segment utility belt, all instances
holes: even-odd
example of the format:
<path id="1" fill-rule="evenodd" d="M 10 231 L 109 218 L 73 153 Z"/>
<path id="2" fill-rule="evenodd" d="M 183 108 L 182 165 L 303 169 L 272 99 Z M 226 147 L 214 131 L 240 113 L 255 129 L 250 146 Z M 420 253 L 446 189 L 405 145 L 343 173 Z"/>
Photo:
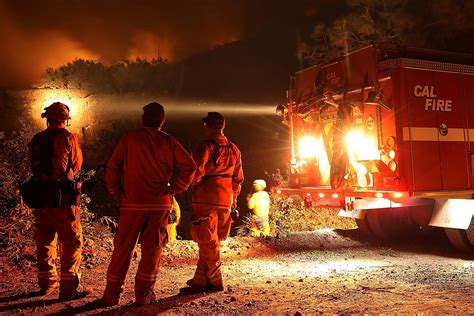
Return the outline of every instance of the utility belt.
<path id="1" fill-rule="evenodd" d="M 82 182 L 78 181 L 70 180 L 66 178 L 62 178 L 56 181 L 50 180 L 40 180 L 33 176 L 33 177 L 21 185 L 19 189 L 24 203 L 31 208 L 53 208 L 66 207 L 76 205 L 80 205 L 81 199 Z"/>

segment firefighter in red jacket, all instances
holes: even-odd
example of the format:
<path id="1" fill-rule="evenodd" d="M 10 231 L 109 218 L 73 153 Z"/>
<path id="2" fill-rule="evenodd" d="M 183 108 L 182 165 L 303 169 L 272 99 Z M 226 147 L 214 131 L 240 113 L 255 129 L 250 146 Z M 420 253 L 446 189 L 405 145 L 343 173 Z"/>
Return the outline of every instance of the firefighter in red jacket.
<path id="1" fill-rule="evenodd" d="M 59 179 L 73 180 L 75 174 L 80 171 L 82 163 L 82 154 L 77 137 L 66 130 L 66 122 L 71 119 L 69 115 L 69 108 L 64 104 L 57 102 L 47 107 L 41 116 L 47 119 L 47 129 L 35 135 L 30 145 L 30 159 L 33 175 L 44 187 L 37 187 L 52 196 L 41 197 L 47 198 L 51 207 L 44 207 L 36 208 L 34 213 L 36 221 L 35 241 L 37 246 L 38 276 L 41 294 L 50 294 L 59 286 L 59 295 L 61 299 L 69 299 L 84 296 L 89 293 L 80 284 L 80 274 L 81 254 L 83 243 L 82 228 L 80 218 L 80 208 L 75 201 L 64 199 L 60 202 L 56 197 L 56 189 Z M 57 243 L 58 239 L 60 244 L 61 275 L 59 282 L 55 262 L 57 255 Z"/>
<path id="2" fill-rule="evenodd" d="M 164 120 L 164 108 L 159 104 L 154 102 L 144 106 L 142 119 L 144 127 L 140 129 L 126 133 L 118 143 L 107 165 L 106 172 L 106 181 L 109 191 L 120 205 L 120 214 L 117 232 L 114 241 L 114 248 L 110 264 L 107 273 L 107 283 L 103 299 L 104 305 L 117 305 L 124 288 L 124 283 L 138 239 L 141 241 L 141 258 L 135 280 L 135 298 L 137 304 L 147 304 L 154 301 L 155 296 L 153 290 L 157 276 L 162 248 L 167 243 L 167 229 L 168 218 L 172 205 L 173 195 L 187 189 L 193 178 L 196 166 L 192 158 L 177 140 L 172 136 L 161 131 Z"/>
<path id="3" fill-rule="evenodd" d="M 199 258 L 196 271 L 193 278 L 187 281 L 189 288 L 183 288 L 181 292 L 210 292 L 223 290 L 223 283 L 221 270 L 220 241 L 226 240 L 231 228 L 231 208 L 235 208 L 237 197 L 240 193 L 243 174 L 240 150 L 224 136 L 223 131 L 225 124 L 225 118 L 219 113 L 210 111 L 204 120 L 204 128 L 207 139 L 200 144 L 193 155 L 197 168 L 193 183 L 193 194 L 192 198 L 193 218 L 191 225 L 191 234 L 194 241 L 198 243 L 199 249 Z"/>

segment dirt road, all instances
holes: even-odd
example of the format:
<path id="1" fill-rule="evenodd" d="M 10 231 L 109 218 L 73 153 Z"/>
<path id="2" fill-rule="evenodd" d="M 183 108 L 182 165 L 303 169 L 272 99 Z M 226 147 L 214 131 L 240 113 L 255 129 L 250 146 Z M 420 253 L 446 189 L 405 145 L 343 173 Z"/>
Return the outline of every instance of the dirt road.
<path id="1" fill-rule="evenodd" d="M 75 313 L 106 314 L 213 313 L 251 313 L 266 312 L 292 314 L 305 313 L 450 313 L 463 314 L 474 313 L 474 262 L 472 256 L 461 255 L 452 250 L 442 235 L 435 232 L 425 232 L 408 242 L 387 244 L 361 239 L 355 231 L 336 232 L 327 230 L 307 233 L 298 233 L 286 238 L 272 239 L 231 238 L 223 247 L 226 292 L 185 296 L 178 295 L 179 289 L 194 272 L 196 246 L 191 241 L 176 241 L 168 247 L 163 257 L 161 273 L 155 288 L 158 301 L 151 305 L 140 307 L 133 306 L 133 277 L 138 262 L 135 258 L 127 282 L 127 287 L 119 307 L 100 308 L 95 300 L 100 298 L 105 285 L 105 272 L 110 248 L 93 250 L 97 260 L 86 260 L 83 279 L 85 284 L 97 290 L 91 296 L 81 300 L 62 302 L 56 301 L 57 293 L 44 297 L 32 297 L 27 295 L 36 289 L 34 267 L 22 272 L 8 264 L 3 257 L 0 263 L 0 313 Z"/>

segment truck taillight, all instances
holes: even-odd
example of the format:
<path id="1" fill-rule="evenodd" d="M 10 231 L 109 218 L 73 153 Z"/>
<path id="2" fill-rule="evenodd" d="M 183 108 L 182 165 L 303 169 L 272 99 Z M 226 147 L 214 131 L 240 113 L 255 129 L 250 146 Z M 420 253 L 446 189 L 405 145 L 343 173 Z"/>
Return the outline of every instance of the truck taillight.
<path id="1" fill-rule="evenodd" d="M 393 202 L 397 203 L 401 203 L 403 202 L 409 197 L 407 192 L 391 192 L 389 195 L 389 199 Z"/>

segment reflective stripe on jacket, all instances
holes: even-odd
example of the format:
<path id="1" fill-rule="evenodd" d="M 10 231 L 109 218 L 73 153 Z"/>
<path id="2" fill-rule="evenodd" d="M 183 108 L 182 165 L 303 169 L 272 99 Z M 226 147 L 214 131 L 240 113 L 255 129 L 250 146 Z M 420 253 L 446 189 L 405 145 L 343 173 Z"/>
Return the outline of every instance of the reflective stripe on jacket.
<path id="1" fill-rule="evenodd" d="M 193 182 L 193 194 L 192 203 L 195 204 L 212 206 L 216 207 L 229 208 L 235 201 L 240 192 L 242 183 L 244 179 L 240 151 L 235 144 L 229 142 L 225 136 L 220 134 L 213 137 L 200 143 L 193 155 L 195 161 L 197 166 L 197 170 Z"/>
<path id="2" fill-rule="evenodd" d="M 57 180 L 65 176 L 72 181 L 74 176 L 81 168 L 83 159 L 81 149 L 77 137 L 63 128 L 55 128 L 50 126 L 45 130 L 35 135 L 29 147 L 29 156 L 33 174 L 40 179 L 47 180 Z"/>
<path id="3" fill-rule="evenodd" d="M 196 166 L 191 156 L 173 136 L 156 129 L 145 127 L 125 134 L 117 145 L 107 165 L 106 174 L 106 181 L 109 192 L 119 200 L 121 205 L 121 210 L 172 210 L 172 195 L 187 189 L 193 178 Z"/>

